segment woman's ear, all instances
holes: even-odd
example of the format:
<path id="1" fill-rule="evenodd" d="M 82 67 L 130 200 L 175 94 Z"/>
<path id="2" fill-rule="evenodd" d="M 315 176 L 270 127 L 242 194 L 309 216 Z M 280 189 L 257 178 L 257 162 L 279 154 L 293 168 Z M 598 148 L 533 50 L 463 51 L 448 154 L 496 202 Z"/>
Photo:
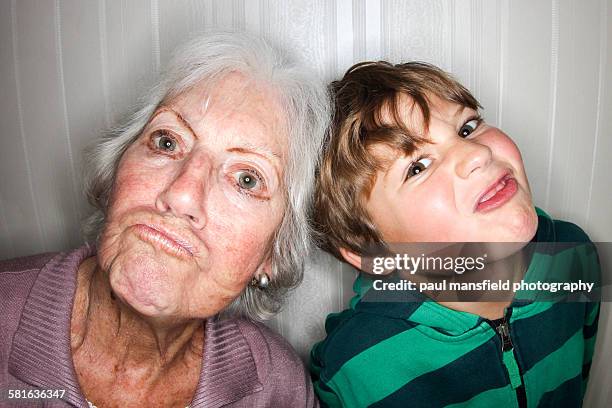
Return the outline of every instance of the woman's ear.
<path id="1" fill-rule="evenodd" d="M 252 277 L 250 282 L 250 286 L 258 287 L 261 289 L 266 289 L 269 285 L 273 277 L 272 274 L 272 263 L 271 258 L 268 257 L 262 264 L 261 263 Z"/>
<path id="2" fill-rule="evenodd" d="M 272 272 L 272 259 L 271 257 L 267 257 L 258 268 L 255 275 L 261 274 L 263 273 L 267 275 L 269 279 L 273 279 Z"/>
<path id="3" fill-rule="evenodd" d="M 347 262 L 356 268 L 362 271 L 361 266 L 361 256 L 356 254 L 353 252 L 345 248 L 340 247 L 339 251 L 342 256 L 346 261 Z"/>

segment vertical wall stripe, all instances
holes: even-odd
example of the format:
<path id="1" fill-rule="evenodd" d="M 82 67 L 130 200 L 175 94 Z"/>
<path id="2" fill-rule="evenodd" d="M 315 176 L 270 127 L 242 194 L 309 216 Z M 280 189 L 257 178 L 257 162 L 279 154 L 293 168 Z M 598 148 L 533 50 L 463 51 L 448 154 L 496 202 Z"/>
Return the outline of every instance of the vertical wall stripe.
<path id="1" fill-rule="evenodd" d="M 557 93 L 559 50 L 559 0 L 551 0 L 551 18 L 552 22 L 551 27 L 551 65 L 550 69 L 551 73 L 551 77 L 549 103 L 550 112 L 549 117 L 549 141 L 548 164 L 545 201 L 545 208 L 549 208 L 552 177 L 554 144 L 555 140 L 557 104 Z"/>
<path id="2" fill-rule="evenodd" d="M 288 324 L 284 323 L 283 313 L 279 313 L 274 316 L 274 319 L 277 323 L 276 330 L 281 336 L 286 337 L 284 327 L 288 326 L 286 325 Z"/>
<path id="3" fill-rule="evenodd" d="M 337 1 L 333 2 L 328 1 L 323 3 L 324 9 L 324 15 L 328 17 L 325 20 L 326 24 L 324 24 L 323 50 L 325 50 L 326 56 L 323 66 L 323 76 L 326 82 L 336 78 L 338 74 L 339 68 L 338 60 L 340 51 L 338 45 L 338 28 L 337 30 L 339 16 L 337 10 Z"/>
<path id="4" fill-rule="evenodd" d="M 561 203 L 562 214 L 568 214 L 571 212 L 570 201 L 572 194 L 570 190 L 574 183 L 575 176 L 578 172 L 572 171 L 568 175 L 564 180 L 564 186 L 562 192 L 562 198 Z M 575 62 L 575 55 L 576 45 L 575 26 L 574 19 L 570 19 L 569 27 L 564 27 L 564 31 L 569 31 L 569 41 L 567 41 L 571 56 L 570 60 Z M 568 166 L 572 161 L 572 157 L 574 150 L 574 145 L 575 137 L 570 137 L 567 142 L 568 146 L 564 163 Z M 576 127 L 575 116 L 571 116 L 569 119 L 569 135 L 576 135 Z M 576 79 L 576 63 L 571 63 L 568 70 L 571 74 L 569 78 Z M 569 2 L 571 8 L 571 15 L 576 16 L 575 4 L 575 0 L 569 0 L 571 1 L 563 3 L 567 6 Z M 572 100 L 576 100 L 576 88 L 572 86 L 571 91 Z M 550 179 L 548 183 L 552 183 Z"/>
<path id="5" fill-rule="evenodd" d="M 208 14 L 211 16 L 212 24 L 211 28 L 212 26 L 215 30 L 219 28 L 218 9 L 218 2 L 213 0 L 210 4 L 210 9 Z"/>
<path id="6" fill-rule="evenodd" d="M 3 244 L 3 247 L 0 251 L 0 257 L 3 259 L 9 259 L 15 257 L 15 251 L 12 236 L 9 230 L 8 225 L 7 219 L 2 198 L 0 194 L 0 225 L 2 228 L 5 239 L 0 239 Z"/>
<path id="7" fill-rule="evenodd" d="M 435 41 L 436 48 L 441 48 L 443 53 L 444 48 L 451 48 L 454 59 L 452 62 L 452 73 L 469 89 L 474 93 L 473 71 L 474 55 L 473 50 L 475 39 L 474 40 L 476 28 L 473 23 L 474 18 L 474 0 L 463 0 L 459 2 L 449 1 L 455 3 L 452 7 L 451 33 L 452 42 L 445 44 L 441 41 Z"/>
<path id="8" fill-rule="evenodd" d="M 353 26 L 354 30 L 353 35 L 353 53 L 354 61 L 362 61 L 366 59 L 366 51 L 365 16 L 365 7 L 364 0 L 353 0 Z"/>
<path id="9" fill-rule="evenodd" d="M 483 0 L 476 0 L 476 18 L 473 22 L 478 22 L 478 24 L 474 23 L 473 26 L 478 28 L 475 40 L 475 53 L 476 59 L 474 69 L 474 85 L 479 98 L 482 98 L 482 89 L 481 82 L 482 78 L 483 48 L 482 41 L 484 33 L 484 11 Z M 472 28 L 473 32 L 477 31 Z"/>
<path id="10" fill-rule="evenodd" d="M 480 91 L 478 81 L 478 75 L 477 75 L 479 59 L 479 50 L 478 44 L 479 40 L 478 36 L 479 32 L 479 28 L 483 25 L 475 23 L 482 21 L 480 14 L 481 10 L 481 5 L 479 0 L 472 0 L 470 3 L 471 8 L 470 16 L 471 20 L 470 29 L 470 38 L 469 75 L 470 87 L 476 97 L 480 100 Z"/>
<path id="11" fill-rule="evenodd" d="M 106 129 L 111 126 L 111 121 L 109 89 L 107 58 L 107 44 L 106 29 L 107 25 L 106 20 L 106 4 L 105 0 L 98 0 L 98 13 L 100 52 L 101 76 L 104 105 L 104 116 Z"/>
<path id="12" fill-rule="evenodd" d="M 381 0 L 365 0 L 365 22 L 366 60 L 376 60 L 382 58 L 381 49 Z"/>
<path id="13" fill-rule="evenodd" d="M 601 10 L 600 17 L 600 34 L 599 39 L 600 43 L 599 52 L 598 82 L 597 105 L 595 128 L 595 135 L 592 153 L 591 166 L 591 173 L 588 194 L 586 215 L 585 218 L 588 224 L 590 224 L 591 201 L 595 176 L 595 170 L 597 150 L 601 128 L 602 106 L 602 93 L 605 87 L 604 78 L 607 68 L 607 49 L 608 45 L 607 30 L 607 4 L 608 0 L 600 0 L 600 6 Z"/>
<path id="14" fill-rule="evenodd" d="M 379 43 L 380 51 L 378 59 L 389 60 L 396 60 L 392 54 L 395 50 L 392 46 L 391 39 L 391 20 L 390 11 L 391 7 L 389 5 L 390 1 L 382 0 L 380 3 L 380 11 L 379 26 L 380 38 Z"/>
<path id="15" fill-rule="evenodd" d="M 234 0 L 232 4 L 233 5 L 232 20 L 232 27 L 236 30 L 242 31 L 245 27 L 245 0 Z"/>
<path id="16" fill-rule="evenodd" d="M 245 27 L 248 32 L 255 33 L 261 33 L 261 17 L 260 12 L 261 0 L 245 0 L 244 7 L 245 23 Z"/>
<path id="17" fill-rule="evenodd" d="M 213 1 L 203 2 L 201 6 L 202 8 L 201 10 L 203 18 L 204 26 L 203 28 L 208 29 L 215 29 L 217 22 L 217 17 L 215 12 L 214 5 Z"/>
<path id="18" fill-rule="evenodd" d="M 74 156 L 72 150 L 72 143 L 70 127 L 68 117 L 68 113 L 63 63 L 62 37 L 61 10 L 60 0 L 55 0 L 55 35 L 56 57 L 57 71 L 59 83 L 60 96 L 62 103 L 62 112 L 65 129 L 67 151 L 72 184 L 72 197 L 73 207 L 77 217 L 77 225 L 83 216 L 80 212 L 78 189 L 79 190 L 76 174 Z"/>
<path id="19" fill-rule="evenodd" d="M 28 148 L 25 135 L 24 120 L 20 80 L 20 68 L 18 52 L 17 23 L 17 19 L 16 0 L 11 0 L 11 25 L 15 79 L 19 127 L 22 144 L 24 152 L 24 157 L 30 194 L 33 204 L 34 213 L 38 229 L 38 233 L 40 241 L 40 246 L 44 251 L 48 251 L 48 245 L 41 223 L 38 208 L 38 202 L 34 191 L 32 179 L 32 172 L 28 152 Z"/>
<path id="20" fill-rule="evenodd" d="M 126 47 L 128 40 L 126 33 L 125 14 L 126 5 L 125 0 L 120 0 L 120 22 L 121 42 L 120 46 L 121 52 L 121 59 L 122 77 L 126 78 L 128 77 L 127 72 L 129 67 L 127 66 Z"/>
<path id="21" fill-rule="evenodd" d="M 270 17 L 268 12 L 265 11 L 272 9 L 270 3 L 269 5 L 269 0 L 260 0 L 260 11 L 259 13 L 260 17 L 259 21 L 260 27 L 260 33 L 266 37 L 270 36 L 271 31 L 270 26 Z"/>
<path id="22" fill-rule="evenodd" d="M 455 2 L 452 0 L 449 3 L 449 15 L 448 20 L 450 23 L 450 27 L 449 40 L 448 44 L 450 44 L 449 61 L 447 61 L 447 65 L 449 73 L 454 73 L 455 66 L 454 65 L 454 61 L 456 54 L 455 50 L 456 46 L 455 29 L 456 29 L 455 20 Z"/>
<path id="23" fill-rule="evenodd" d="M 509 26 L 510 0 L 501 0 L 501 6 L 498 10 L 498 22 L 499 54 L 498 90 L 497 126 L 502 129 L 504 128 L 503 123 L 503 104 L 505 80 L 506 80 L 505 76 L 507 60 L 508 38 Z"/>
<path id="24" fill-rule="evenodd" d="M 495 72 L 496 87 L 498 91 L 498 96 L 497 94 L 498 101 L 501 99 L 501 80 L 502 62 L 501 35 L 502 31 L 501 22 L 502 9 L 500 0 L 496 3 L 495 24 L 496 34 L 496 38 L 498 42 L 498 68 Z M 500 124 L 501 116 L 499 109 L 499 101 L 498 104 L 495 115 L 495 126 L 500 127 L 502 126 Z"/>
<path id="25" fill-rule="evenodd" d="M 353 13 L 352 0 L 336 0 L 336 37 L 337 59 L 337 65 L 335 68 L 335 75 L 342 75 L 354 62 L 353 22 Z"/>
<path id="26" fill-rule="evenodd" d="M 161 56 L 160 45 L 160 41 L 159 0 L 151 0 L 151 18 L 152 40 L 152 50 L 154 65 L 155 74 L 159 73 L 160 69 L 161 61 L 160 63 Z"/>
<path id="27" fill-rule="evenodd" d="M 478 94 L 475 81 L 475 49 L 476 35 L 475 30 L 476 28 L 474 23 L 476 18 L 476 7 L 477 9 L 476 0 L 471 0 L 469 3 L 469 13 L 467 13 L 470 19 L 469 24 L 469 47 L 467 47 L 467 65 L 467 87 L 478 99 Z"/>

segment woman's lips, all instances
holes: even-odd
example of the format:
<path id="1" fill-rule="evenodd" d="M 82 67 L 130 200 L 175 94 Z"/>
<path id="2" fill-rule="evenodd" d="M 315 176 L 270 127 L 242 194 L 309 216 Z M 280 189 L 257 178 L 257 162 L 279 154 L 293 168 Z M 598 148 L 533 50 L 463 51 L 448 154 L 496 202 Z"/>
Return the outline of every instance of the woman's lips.
<path id="1" fill-rule="evenodd" d="M 475 210 L 479 212 L 486 212 L 492 210 L 501 206 L 511 199 L 518 190 L 516 179 L 507 174 L 494 186 L 490 189 L 480 198 Z"/>
<path id="2" fill-rule="evenodd" d="M 178 242 L 177 240 L 172 238 L 163 232 L 145 224 L 136 224 L 133 228 L 137 235 L 143 240 L 150 243 L 163 250 L 171 255 L 181 257 L 191 257 L 193 254 L 188 245 L 182 242 Z"/>

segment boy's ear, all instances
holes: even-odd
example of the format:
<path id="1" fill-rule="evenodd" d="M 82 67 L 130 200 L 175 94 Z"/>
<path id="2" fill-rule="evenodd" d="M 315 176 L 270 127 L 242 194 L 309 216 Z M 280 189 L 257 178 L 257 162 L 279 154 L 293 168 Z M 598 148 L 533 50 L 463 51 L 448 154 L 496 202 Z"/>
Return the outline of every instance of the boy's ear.
<path id="1" fill-rule="evenodd" d="M 345 248 L 340 247 L 339 251 L 343 258 L 350 264 L 356 268 L 360 270 L 361 270 L 361 256 Z"/>

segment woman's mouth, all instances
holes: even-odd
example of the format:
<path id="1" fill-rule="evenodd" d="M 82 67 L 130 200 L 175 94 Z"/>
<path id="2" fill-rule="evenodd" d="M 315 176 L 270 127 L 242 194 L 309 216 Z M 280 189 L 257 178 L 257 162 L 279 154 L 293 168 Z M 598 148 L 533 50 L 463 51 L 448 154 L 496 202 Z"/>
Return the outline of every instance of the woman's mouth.
<path id="1" fill-rule="evenodd" d="M 166 252 L 172 256 L 184 258 L 193 256 L 193 252 L 190 250 L 188 245 L 173 238 L 163 232 L 145 224 L 135 224 L 133 228 L 138 237 L 145 241 L 150 243 Z"/>
<path id="2" fill-rule="evenodd" d="M 498 182 L 484 193 L 478 201 L 475 211 L 482 212 L 487 212 L 492 210 L 501 206 L 511 199 L 517 191 L 518 187 L 516 179 L 507 174 L 498 181 Z"/>

